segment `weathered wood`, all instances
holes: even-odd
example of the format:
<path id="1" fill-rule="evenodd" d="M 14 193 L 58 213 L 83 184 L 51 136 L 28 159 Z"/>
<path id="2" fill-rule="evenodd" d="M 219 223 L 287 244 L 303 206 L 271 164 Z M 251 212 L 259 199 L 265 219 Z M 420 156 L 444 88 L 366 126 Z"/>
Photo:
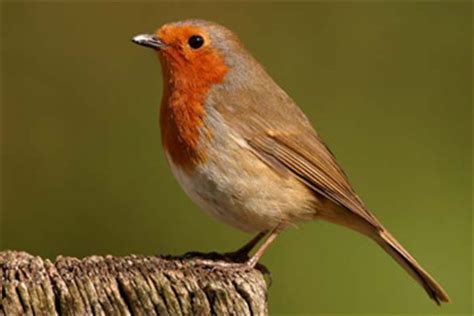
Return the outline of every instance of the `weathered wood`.
<path id="1" fill-rule="evenodd" d="M 199 263 L 200 259 L 195 257 L 131 256 L 123 257 L 103 256 L 93 256 L 81 259 L 60 256 L 54 262 L 22 252 L 6 251 L 0 253 L 0 315 L 230 315 L 267 315 L 266 297 L 267 287 L 263 273 L 256 269 L 250 271 L 214 268 Z"/>

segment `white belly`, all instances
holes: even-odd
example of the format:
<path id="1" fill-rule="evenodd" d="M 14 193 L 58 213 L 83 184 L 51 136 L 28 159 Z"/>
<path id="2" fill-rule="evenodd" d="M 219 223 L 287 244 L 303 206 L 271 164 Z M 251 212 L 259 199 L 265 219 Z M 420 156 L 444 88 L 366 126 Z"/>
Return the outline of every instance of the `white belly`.
<path id="1" fill-rule="evenodd" d="M 252 232 L 268 230 L 273 228 L 282 221 L 294 222 L 300 220 L 314 219 L 316 199 L 302 183 L 292 176 L 284 177 L 276 173 L 251 152 L 245 140 L 235 134 L 215 116 L 220 115 L 215 112 L 208 115 L 207 124 L 211 124 L 213 132 L 212 146 L 207 146 L 207 158 L 206 162 L 198 166 L 192 173 L 188 173 L 173 163 L 172 159 L 167 155 L 168 161 L 174 175 L 184 190 L 197 205 L 212 216 L 244 231 Z"/>

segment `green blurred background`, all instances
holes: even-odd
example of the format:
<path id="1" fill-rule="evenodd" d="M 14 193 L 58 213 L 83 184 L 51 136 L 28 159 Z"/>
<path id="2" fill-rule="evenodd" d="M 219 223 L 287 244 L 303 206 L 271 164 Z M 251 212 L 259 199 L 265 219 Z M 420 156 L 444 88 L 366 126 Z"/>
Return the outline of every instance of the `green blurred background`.
<path id="1" fill-rule="evenodd" d="M 2 3 L 2 140 L 2 216 L 0 249 L 16 249 L 51 258 L 61 254 L 81 257 L 93 254 L 180 254 L 190 250 L 225 251 L 237 248 L 251 237 L 209 218 L 188 200 L 170 173 L 161 150 L 157 118 L 162 86 L 159 62 L 152 51 L 130 43 L 132 35 L 153 31 L 165 22 L 197 17 L 220 22 L 237 32 L 245 44 L 310 117 L 345 169 L 360 195 L 383 222 L 448 291 L 454 303 L 439 308 L 432 303 L 418 285 L 372 242 L 347 230 L 326 223 L 314 222 L 286 231 L 264 256 L 263 263 L 272 270 L 274 281 L 269 294 L 270 313 L 430 313 L 470 313 L 472 297 L 471 132 L 472 116 L 471 3 L 406 3 L 224 3 L 14 3 Z"/>

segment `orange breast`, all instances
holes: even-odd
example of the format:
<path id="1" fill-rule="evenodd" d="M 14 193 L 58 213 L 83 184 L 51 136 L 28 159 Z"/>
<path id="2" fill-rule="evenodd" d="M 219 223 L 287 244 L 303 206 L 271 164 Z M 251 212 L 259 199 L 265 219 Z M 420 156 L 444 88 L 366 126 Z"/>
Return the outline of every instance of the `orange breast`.
<path id="1" fill-rule="evenodd" d="M 184 60 L 178 51 L 171 50 L 162 53 L 161 59 L 163 68 L 164 90 L 160 113 L 160 125 L 162 136 L 162 141 L 164 148 L 175 164 L 187 171 L 192 171 L 196 165 L 205 161 L 207 157 L 205 146 L 206 138 L 212 137 L 212 131 L 204 125 L 205 110 L 204 103 L 208 92 L 212 85 L 222 82 L 228 69 L 220 55 L 211 51 L 201 55 L 190 61 Z"/>

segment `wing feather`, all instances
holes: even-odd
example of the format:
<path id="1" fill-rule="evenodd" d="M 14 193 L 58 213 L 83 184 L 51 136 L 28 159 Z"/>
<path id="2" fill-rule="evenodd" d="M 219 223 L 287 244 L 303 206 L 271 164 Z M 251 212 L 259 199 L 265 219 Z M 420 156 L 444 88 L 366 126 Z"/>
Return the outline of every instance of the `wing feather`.
<path id="1" fill-rule="evenodd" d="M 317 135 L 308 139 L 307 135 L 302 136 L 294 133 L 273 133 L 271 132 L 262 134 L 247 141 L 257 152 L 264 153 L 261 157 L 266 157 L 270 156 L 278 161 L 285 166 L 299 178 L 303 182 L 315 191 L 337 204 L 353 212 L 378 228 L 382 227 L 380 223 L 365 207 L 350 185 L 346 175 L 338 165 L 333 155 Z"/>

